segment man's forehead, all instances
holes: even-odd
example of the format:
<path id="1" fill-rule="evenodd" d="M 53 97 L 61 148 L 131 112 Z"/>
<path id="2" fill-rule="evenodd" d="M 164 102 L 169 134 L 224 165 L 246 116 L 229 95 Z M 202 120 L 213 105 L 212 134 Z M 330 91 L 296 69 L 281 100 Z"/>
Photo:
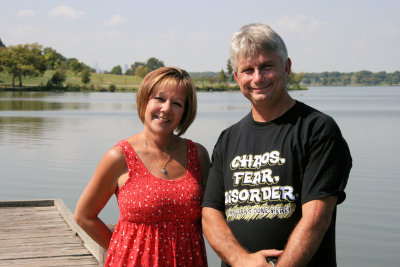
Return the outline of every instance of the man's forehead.
<path id="1" fill-rule="evenodd" d="M 263 51 L 265 52 L 249 55 L 243 54 L 243 53 L 238 56 L 238 61 L 237 59 L 238 64 L 249 64 L 259 62 L 266 62 L 280 60 L 279 54 L 275 51 Z"/>

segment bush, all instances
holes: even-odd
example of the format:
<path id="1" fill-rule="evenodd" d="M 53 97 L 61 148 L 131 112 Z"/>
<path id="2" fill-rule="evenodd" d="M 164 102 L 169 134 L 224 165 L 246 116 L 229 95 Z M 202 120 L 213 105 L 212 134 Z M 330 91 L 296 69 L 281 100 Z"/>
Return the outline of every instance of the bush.
<path id="1" fill-rule="evenodd" d="M 64 81 L 65 83 L 66 79 L 66 74 L 65 70 L 61 69 L 57 69 L 53 74 L 49 82 L 50 82 L 50 85 L 60 87 L 62 87 Z"/>
<path id="2" fill-rule="evenodd" d="M 116 88 L 117 87 L 113 84 L 110 84 L 109 87 L 109 91 L 111 92 L 115 92 Z"/>
<path id="3" fill-rule="evenodd" d="M 82 82 L 86 85 L 87 84 L 90 82 L 90 74 L 89 70 L 85 68 L 82 72 L 81 74 L 81 78 Z"/>

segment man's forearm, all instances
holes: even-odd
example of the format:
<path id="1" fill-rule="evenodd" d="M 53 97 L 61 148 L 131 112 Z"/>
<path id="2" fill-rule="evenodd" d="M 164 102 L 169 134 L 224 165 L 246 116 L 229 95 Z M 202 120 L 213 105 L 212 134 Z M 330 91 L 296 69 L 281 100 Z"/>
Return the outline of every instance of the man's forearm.
<path id="1" fill-rule="evenodd" d="M 206 207 L 202 209 L 202 225 L 203 231 L 209 243 L 223 261 L 231 265 L 238 260 L 237 259 L 246 254 L 248 254 L 245 249 L 241 246 L 234 236 L 226 222 L 221 211 Z"/>
<path id="2" fill-rule="evenodd" d="M 303 214 L 302 218 L 296 226 L 289 239 L 283 253 L 279 259 L 276 266 L 306 266 L 312 258 L 319 247 L 324 236 L 330 224 L 333 211 L 336 205 L 337 198 L 335 195 L 324 199 L 311 201 L 303 205 L 302 210 Z"/>

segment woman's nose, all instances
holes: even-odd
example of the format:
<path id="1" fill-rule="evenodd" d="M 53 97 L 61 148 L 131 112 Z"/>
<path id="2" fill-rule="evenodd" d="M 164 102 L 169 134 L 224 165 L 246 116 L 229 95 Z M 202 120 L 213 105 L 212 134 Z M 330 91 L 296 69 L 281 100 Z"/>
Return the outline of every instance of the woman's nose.
<path id="1" fill-rule="evenodd" d="M 166 112 L 170 110 L 171 106 L 171 102 L 168 100 L 166 101 L 162 104 L 162 111 Z"/>

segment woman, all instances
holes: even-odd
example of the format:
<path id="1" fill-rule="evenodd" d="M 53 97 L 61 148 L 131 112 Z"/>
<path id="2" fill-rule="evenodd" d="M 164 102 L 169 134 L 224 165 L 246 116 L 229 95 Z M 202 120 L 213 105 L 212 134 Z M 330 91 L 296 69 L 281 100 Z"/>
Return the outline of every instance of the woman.
<path id="1" fill-rule="evenodd" d="M 194 86 L 187 72 L 178 68 L 164 67 L 150 73 L 145 77 L 137 94 L 137 108 L 139 116 L 145 126 L 143 131 L 119 142 L 105 154 L 79 200 L 75 212 L 75 220 L 95 241 L 108 250 L 105 266 L 207 266 L 205 247 L 200 225 L 201 203 L 209 165 L 209 155 L 204 147 L 189 140 L 180 137 L 192 123 L 196 115 L 197 103 Z M 120 217 L 113 234 L 97 216 L 115 192 L 120 210 Z"/>

